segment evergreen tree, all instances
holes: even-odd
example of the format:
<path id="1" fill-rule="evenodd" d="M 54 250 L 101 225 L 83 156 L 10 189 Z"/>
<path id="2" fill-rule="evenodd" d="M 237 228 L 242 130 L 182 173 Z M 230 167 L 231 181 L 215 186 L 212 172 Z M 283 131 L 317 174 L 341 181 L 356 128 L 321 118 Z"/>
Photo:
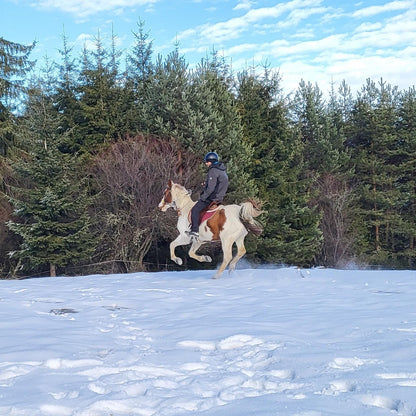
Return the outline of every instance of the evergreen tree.
<path id="1" fill-rule="evenodd" d="M 183 56 L 180 55 L 177 46 L 164 60 L 160 55 L 155 66 L 155 73 L 151 80 L 152 82 L 151 89 L 147 95 L 149 100 L 148 105 L 148 114 L 152 124 L 151 129 L 151 133 L 162 136 L 173 136 L 186 146 L 190 144 L 191 133 L 189 129 L 189 117 L 192 111 L 190 99 L 188 65 Z"/>
<path id="2" fill-rule="evenodd" d="M 331 99 L 335 100 L 336 104 L 335 106 L 340 114 L 340 120 L 344 128 L 350 127 L 354 102 L 353 95 L 352 97 L 351 88 L 347 84 L 345 80 L 343 80 L 340 85 L 338 89 L 338 95 L 333 98 L 331 93 Z M 345 134 L 348 136 L 348 133 Z"/>
<path id="3" fill-rule="evenodd" d="M 339 165 L 339 149 L 333 141 L 332 131 L 326 112 L 326 105 L 322 93 L 317 85 L 313 86 L 310 82 L 307 83 L 302 79 L 295 94 L 292 104 L 292 115 L 294 124 L 294 128 L 298 133 L 304 145 L 305 161 L 310 174 L 317 177 L 321 173 L 336 170 Z"/>
<path id="4" fill-rule="evenodd" d="M 65 134 L 62 140 L 61 146 L 65 147 L 67 151 L 72 152 L 77 151 L 79 147 L 74 136 L 77 126 L 84 120 L 77 97 L 77 89 L 78 71 L 75 59 L 71 56 L 72 49 L 68 44 L 68 40 L 64 32 L 62 36 L 63 46 L 59 51 L 61 58 L 61 62 L 57 64 L 58 74 L 56 82 L 56 87 L 53 98 L 55 107 L 61 115 L 61 122 L 60 131 Z"/>
<path id="5" fill-rule="evenodd" d="M 387 264 L 397 258 L 396 231 L 401 225 L 399 184 L 401 143 L 396 134 L 398 91 L 381 80 L 378 87 L 372 80 L 367 80 L 358 97 L 353 113 L 353 118 L 355 133 L 349 143 L 354 148 L 355 175 L 358 181 L 358 187 L 360 206 L 360 220 L 363 227 L 361 231 L 362 237 L 359 243 L 359 251 L 368 262 L 379 264 Z"/>
<path id="6" fill-rule="evenodd" d="M 118 64 L 118 52 L 113 50 L 109 55 L 103 44 L 99 33 L 95 41 L 95 49 L 91 52 L 84 47 L 82 67 L 78 84 L 79 102 L 82 118 L 79 123 L 76 133 L 78 148 L 84 152 L 91 153 L 96 151 L 104 144 L 121 137 L 124 132 L 120 130 L 122 116 L 119 111 L 118 106 L 120 102 L 121 92 L 121 87 L 119 81 Z"/>
<path id="7" fill-rule="evenodd" d="M 356 215 L 354 208 L 355 201 L 350 181 L 353 172 L 349 169 L 350 159 L 350 151 L 345 145 L 347 135 L 351 128 L 351 116 L 352 96 L 349 88 L 344 81 L 336 92 L 333 84 L 331 88 L 329 100 L 325 110 L 325 118 L 321 151 L 326 153 L 325 164 L 316 172 L 314 186 L 318 192 L 316 202 L 323 215 L 320 224 L 323 235 L 322 253 L 318 260 L 320 264 L 332 267 L 342 266 L 349 262 L 353 256 L 353 247 L 355 239 L 354 226 Z"/>
<path id="8" fill-rule="evenodd" d="M 10 110 L 10 104 L 8 100 L 16 99 L 24 89 L 24 77 L 32 68 L 35 62 L 29 60 L 29 56 L 36 43 L 27 46 L 12 42 L 0 37 L 0 156 L 6 156 L 7 150 L 13 143 L 13 116 Z"/>
<path id="9" fill-rule="evenodd" d="M 138 31 L 133 33 L 135 41 L 131 51 L 127 57 L 127 67 L 125 79 L 125 87 L 123 90 L 123 110 L 124 108 L 126 130 L 137 133 L 140 132 L 151 132 L 154 118 L 154 113 L 151 96 L 155 66 L 152 60 L 153 53 L 152 42 L 149 38 L 149 33 L 145 32 L 143 21 L 138 21 Z"/>
<path id="10" fill-rule="evenodd" d="M 15 172 L 24 180 L 25 187 L 15 189 L 10 199 L 14 207 L 14 219 L 8 223 L 9 228 L 22 238 L 20 248 L 14 254 L 27 270 L 35 270 L 48 265 L 51 277 L 56 274 L 56 268 L 80 262 L 91 254 L 94 242 L 89 230 L 89 216 L 87 210 L 91 202 L 82 179 L 77 176 L 77 158 L 60 150 L 61 128 L 61 117 L 54 107 L 49 88 L 53 84 L 50 78 L 32 88 L 27 104 L 27 110 L 21 125 L 22 140 L 26 141 L 30 150 L 27 156 L 14 163 Z"/>
<path id="11" fill-rule="evenodd" d="M 302 178 L 303 158 L 303 145 L 297 137 L 291 134 L 289 121 L 288 106 L 280 91 L 280 79 L 278 75 L 270 73 L 266 68 L 262 78 L 253 73 L 245 72 L 239 74 L 238 96 L 237 101 L 242 121 L 245 139 L 250 143 L 254 152 L 251 167 L 251 172 L 259 190 L 260 199 L 267 201 L 267 214 L 264 232 L 257 244 L 256 252 L 259 260 L 263 261 L 302 265 L 312 264 L 320 246 L 320 233 L 318 227 L 319 216 L 308 205 L 309 200 L 307 182 Z"/>
<path id="12" fill-rule="evenodd" d="M 0 37 L 0 99 L 9 98 L 16 98 L 22 91 L 24 79 L 23 78 L 25 74 L 33 68 L 34 62 L 29 60 L 29 56 L 36 43 L 27 46 L 12 42 Z"/>
<path id="13" fill-rule="evenodd" d="M 256 197 L 258 193 L 257 183 L 253 180 L 250 170 L 251 159 L 253 154 L 253 149 L 250 143 L 244 139 L 242 124 L 235 97 L 232 92 L 234 87 L 233 79 L 228 66 L 223 58 L 219 57 L 217 53 L 213 52 L 211 58 L 202 60 L 192 75 L 192 116 L 190 120 L 190 131 L 192 135 L 189 144 L 195 153 L 201 157 L 209 151 L 216 151 L 227 165 L 227 169 L 230 179 L 230 185 L 227 197 L 228 202 L 241 201 L 249 197 Z"/>
<path id="14" fill-rule="evenodd" d="M 35 45 L 23 45 L 9 41 L 0 36 L 0 271 L 7 274 L 12 266 L 11 261 L 7 253 L 15 247 L 15 239 L 10 231 L 6 228 L 5 223 L 10 217 L 12 209 L 6 197 L 7 189 L 7 184 L 12 183 L 14 179 L 9 160 L 13 155 L 12 149 L 16 149 L 16 118 L 13 112 L 19 104 L 22 95 L 25 91 L 24 84 L 24 80 L 27 73 L 32 69 L 34 62 L 29 60 L 29 56 Z"/>
<path id="15" fill-rule="evenodd" d="M 396 250 L 400 246 L 399 260 L 402 260 L 400 264 L 404 267 L 409 267 L 414 268 L 416 265 L 416 252 L 415 248 L 416 228 L 416 120 L 416 89 L 414 86 L 400 94 L 400 100 L 398 108 L 397 135 L 398 140 L 397 145 L 400 150 L 394 162 L 398 164 L 398 170 L 399 178 L 397 185 L 400 191 L 400 195 L 399 208 L 401 216 L 401 221 L 400 226 L 395 230 L 398 235 L 396 246 Z"/>
<path id="16" fill-rule="evenodd" d="M 351 103 L 351 95 L 348 87 L 344 81 L 339 90 L 339 95 L 336 94 L 332 84 L 328 104 L 323 100 L 323 96 L 317 85 L 301 81 L 293 102 L 292 113 L 294 124 L 294 130 L 299 134 L 304 146 L 306 165 L 305 173 L 312 179 L 310 190 L 311 202 L 321 211 L 322 215 L 320 226 L 323 236 L 322 252 L 318 258 L 319 263 L 330 266 L 337 266 L 346 262 L 352 254 L 353 231 L 352 220 L 354 213 L 352 208 L 353 198 L 349 183 L 348 168 L 350 156 L 346 150 L 345 143 L 348 126 L 348 107 Z"/>

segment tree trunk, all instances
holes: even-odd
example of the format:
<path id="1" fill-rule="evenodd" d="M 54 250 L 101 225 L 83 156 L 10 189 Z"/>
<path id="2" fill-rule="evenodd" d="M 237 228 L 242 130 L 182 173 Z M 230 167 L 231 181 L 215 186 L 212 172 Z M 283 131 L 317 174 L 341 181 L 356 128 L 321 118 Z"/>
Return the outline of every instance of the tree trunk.
<path id="1" fill-rule="evenodd" d="M 56 277 L 56 265 L 54 264 L 50 264 L 50 277 Z"/>

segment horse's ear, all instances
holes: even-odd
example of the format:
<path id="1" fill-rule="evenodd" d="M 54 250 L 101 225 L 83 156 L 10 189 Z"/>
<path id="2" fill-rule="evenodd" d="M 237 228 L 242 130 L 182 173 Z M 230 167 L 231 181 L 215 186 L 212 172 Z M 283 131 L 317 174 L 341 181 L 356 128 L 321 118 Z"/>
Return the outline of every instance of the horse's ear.
<path id="1" fill-rule="evenodd" d="M 168 188 L 172 188 L 173 183 L 169 178 L 168 184 Z"/>

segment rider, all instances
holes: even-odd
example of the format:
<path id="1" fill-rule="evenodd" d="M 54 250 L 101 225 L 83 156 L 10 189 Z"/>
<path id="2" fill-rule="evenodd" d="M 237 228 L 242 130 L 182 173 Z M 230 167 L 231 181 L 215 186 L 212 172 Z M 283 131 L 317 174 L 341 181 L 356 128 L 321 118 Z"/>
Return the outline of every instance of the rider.
<path id="1" fill-rule="evenodd" d="M 226 171 L 226 166 L 221 162 L 219 162 L 219 157 L 217 153 L 213 152 L 210 152 L 205 155 L 204 160 L 208 170 L 203 191 L 199 199 L 193 207 L 191 211 L 191 230 L 187 232 L 188 235 L 195 238 L 199 237 L 198 231 L 199 227 L 199 216 L 201 211 L 209 206 L 212 202 L 216 202 L 218 204 L 222 202 L 228 188 L 229 180 Z"/>

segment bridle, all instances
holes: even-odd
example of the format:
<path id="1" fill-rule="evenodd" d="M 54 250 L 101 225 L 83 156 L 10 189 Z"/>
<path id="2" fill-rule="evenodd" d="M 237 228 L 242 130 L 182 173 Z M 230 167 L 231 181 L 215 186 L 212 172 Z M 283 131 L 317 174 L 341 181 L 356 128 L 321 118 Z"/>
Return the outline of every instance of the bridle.
<path id="1" fill-rule="evenodd" d="M 168 185 L 165 190 L 163 194 L 163 199 L 162 197 L 163 205 L 159 207 L 162 208 L 166 207 L 167 210 L 171 206 L 180 216 L 181 210 L 182 209 L 178 207 L 176 202 L 172 198 L 172 186 Z M 185 195 L 186 195 L 190 196 L 192 192 L 191 191 L 186 189 L 186 191 Z"/>

